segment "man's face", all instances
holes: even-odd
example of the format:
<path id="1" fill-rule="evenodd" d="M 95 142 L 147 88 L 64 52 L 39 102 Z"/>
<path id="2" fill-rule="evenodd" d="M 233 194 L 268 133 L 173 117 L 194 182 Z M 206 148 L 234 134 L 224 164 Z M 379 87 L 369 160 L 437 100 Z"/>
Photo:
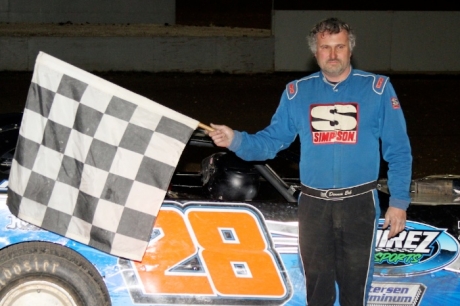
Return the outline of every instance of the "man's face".
<path id="1" fill-rule="evenodd" d="M 348 33 L 343 30 L 337 34 L 323 33 L 319 33 L 316 35 L 317 45 L 315 56 L 321 69 L 328 80 L 334 82 L 339 82 L 346 78 L 350 70 L 350 65 L 351 51 L 349 45 Z"/>

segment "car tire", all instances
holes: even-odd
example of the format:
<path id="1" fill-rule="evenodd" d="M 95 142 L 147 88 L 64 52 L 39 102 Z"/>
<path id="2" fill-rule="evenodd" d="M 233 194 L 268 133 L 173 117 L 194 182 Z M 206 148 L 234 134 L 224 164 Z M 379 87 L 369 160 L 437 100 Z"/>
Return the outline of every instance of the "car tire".
<path id="1" fill-rule="evenodd" d="M 26 242 L 7 247 L 0 252 L 0 306 L 23 305 L 39 306 L 44 305 L 95 305 L 100 306 L 111 305 L 109 294 L 102 278 L 94 266 L 78 253 L 63 246 L 47 242 Z"/>

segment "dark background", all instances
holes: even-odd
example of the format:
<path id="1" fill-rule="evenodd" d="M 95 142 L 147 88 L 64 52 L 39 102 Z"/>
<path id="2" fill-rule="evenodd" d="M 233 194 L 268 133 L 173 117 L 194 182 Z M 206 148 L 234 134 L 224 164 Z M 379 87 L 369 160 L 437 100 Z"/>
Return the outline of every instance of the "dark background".
<path id="1" fill-rule="evenodd" d="M 319 1 L 293 0 L 181 0 L 176 0 L 176 23 L 183 25 L 216 26 L 243 27 L 249 27 L 266 29 L 270 29 L 271 25 L 271 12 L 272 8 L 278 10 L 337 10 L 360 11 L 458 11 L 460 6 L 456 1 L 432 1 L 416 2 L 415 5 L 409 5 L 403 1 L 392 2 L 378 1 L 359 2 L 341 1 Z"/>
<path id="2" fill-rule="evenodd" d="M 208 74 L 111 72 L 98 74 L 103 78 L 207 124 L 212 122 L 226 124 L 236 129 L 254 132 L 266 126 L 276 108 L 281 94 L 286 83 L 293 79 L 299 78 L 303 74 L 264 74 L 246 75 Z M 417 178 L 433 174 L 460 174 L 460 147 L 459 102 L 456 94 L 460 86 L 460 77 L 455 75 L 399 75 L 390 75 L 390 80 L 394 86 L 405 114 L 414 157 L 413 168 L 413 177 Z M 14 112 L 21 112 L 24 106 L 32 74 L 28 72 L 0 72 L 0 97 L 1 113 Z"/>
<path id="3" fill-rule="evenodd" d="M 212 122 L 226 124 L 236 129 L 254 132 L 266 126 L 276 108 L 285 84 L 308 73 L 281 73 L 240 75 L 222 74 L 122 72 L 111 72 L 103 73 L 93 72 L 105 79 L 207 124 Z M 405 114 L 414 157 L 413 168 L 413 177 L 418 178 L 433 174 L 460 174 L 460 138 L 458 89 L 460 88 L 460 75 L 448 74 L 423 74 L 419 75 L 399 73 L 389 75 Z M 250 1 L 236 0 L 176 0 L 176 22 L 183 25 L 270 28 L 272 6 L 279 9 L 343 10 L 358 10 L 358 8 L 342 3 L 313 3 L 299 0 L 291 1 L 254 0 Z M 2 71 L 0 75 L 0 113 L 22 112 L 26 99 L 32 72 L 14 72 Z M 417 10 L 457 10 L 455 3 L 438 1 L 434 3 L 417 3 Z M 375 3 L 359 5 L 361 10 L 408 10 L 400 4 Z"/>

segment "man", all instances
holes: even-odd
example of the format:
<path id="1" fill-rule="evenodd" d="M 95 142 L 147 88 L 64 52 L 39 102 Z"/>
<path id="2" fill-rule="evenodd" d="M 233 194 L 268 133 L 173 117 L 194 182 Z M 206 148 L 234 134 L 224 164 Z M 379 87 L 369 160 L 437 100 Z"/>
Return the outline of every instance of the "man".
<path id="1" fill-rule="evenodd" d="M 320 67 L 320 71 L 288 84 L 281 98 L 280 104 L 268 127 L 252 135 L 245 132 L 234 131 L 225 125 L 211 125 L 215 130 L 209 133 L 217 146 L 227 147 L 245 160 L 266 160 L 274 157 L 277 152 L 287 148 L 298 135 L 301 143 L 300 177 L 302 184 L 302 192 L 299 198 L 299 246 L 306 277 L 308 306 L 333 305 L 336 298 L 335 284 L 339 289 L 339 301 L 342 306 L 365 305 L 372 278 L 373 264 L 374 240 L 380 214 L 376 186 L 380 165 L 380 149 L 385 160 L 389 163 L 388 180 L 391 196 L 383 227 L 390 227 L 389 239 L 405 229 L 406 211 L 410 201 L 409 195 L 412 157 L 403 114 L 395 92 L 387 77 L 353 69 L 350 64 L 355 37 L 350 26 L 334 17 L 320 22 L 311 31 L 308 38 L 309 45 Z"/>

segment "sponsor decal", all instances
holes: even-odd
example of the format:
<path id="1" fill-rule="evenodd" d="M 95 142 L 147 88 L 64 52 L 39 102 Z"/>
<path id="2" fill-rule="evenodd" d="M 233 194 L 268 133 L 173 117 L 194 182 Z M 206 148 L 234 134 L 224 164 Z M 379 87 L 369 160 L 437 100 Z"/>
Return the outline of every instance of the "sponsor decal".
<path id="1" fill-rule="evenodd" d="M 426 286 L 420 283 L 404 283 L 388 282 L 390 283 L 382 282 L 373 282 L 370 289 L 368 301 L 367 305 L 370 306 L 391 305 L 406 306 L 415 306 L 419 305 L 426 290 Z"/>
<path id="2" fill-rule="evenodd" d="M 401 276 L 405 277 L 430 273 L 443 269 L 455 261 L 459 256 L 459 245 L 457 240 L 444 229 L 440 229 L 429 225 L 411 221 L 406 221 L 406 228 L 396 237 L 388 239 L 389 229 L 381 229 L 384 220 L 380 220 L 379 227 L 376 238 L 374 259 L 375 265 L 375 275 L 384 276 Z"/>
<path id="3" fill-rule="evenodd" d="M 319 104 L 311 105 L 310 110 L 310 118 L 313 143 L 316 144 L 323 144 L 340 143 L 355 144 L 357 141 L 358 119 L 358 103 L 341 103 L 339 104 Z"/>
<path id="4" fill-rule="evenodd" d="M 400 109 L 400 105 L 399 101 L 397 97 L 392 97 L 391 100 L 391 102 L 393 109 Z"/>
<path id="5" fill-rule="evenodd" d="M 293 83 L 290 83 L 289 86 L 289 92 L 291 95 L 295 93 L 295 87 Z"/>
<path id="6" fill-rule="evenodd" d="M 383 77 L 379 77 L 378 82 L 377 80 L 376 88 L 379 89 L 380 89 L 384 81 L 384 78 Z"/>
<path id="7" fill-rule="evenodd" d="M 33 231 L 42 231 L 42 229 L 18 218 L 13 215 L 9 215 L 8 217 L 10 220 L 9 224 L 6 225 L 6 229 L 9 230 L 14 230 Z"/>
<path id="8" fill-rule="evenodd" d="M 183 204 L 173 202 L 163 204 L 153 229 L 149 245 L 142 261 L 136 262 L 120 258 L 118 262 L 133 301 L 137 304 L 227 305 L 255 305 L 272 304 L 281 305 L 287 302 L 293 295 L 292 287 L 282 261 L 276 250 L 262 215 L 254 207 L 243 204 L 207 204 L 193 203 Z"/>

